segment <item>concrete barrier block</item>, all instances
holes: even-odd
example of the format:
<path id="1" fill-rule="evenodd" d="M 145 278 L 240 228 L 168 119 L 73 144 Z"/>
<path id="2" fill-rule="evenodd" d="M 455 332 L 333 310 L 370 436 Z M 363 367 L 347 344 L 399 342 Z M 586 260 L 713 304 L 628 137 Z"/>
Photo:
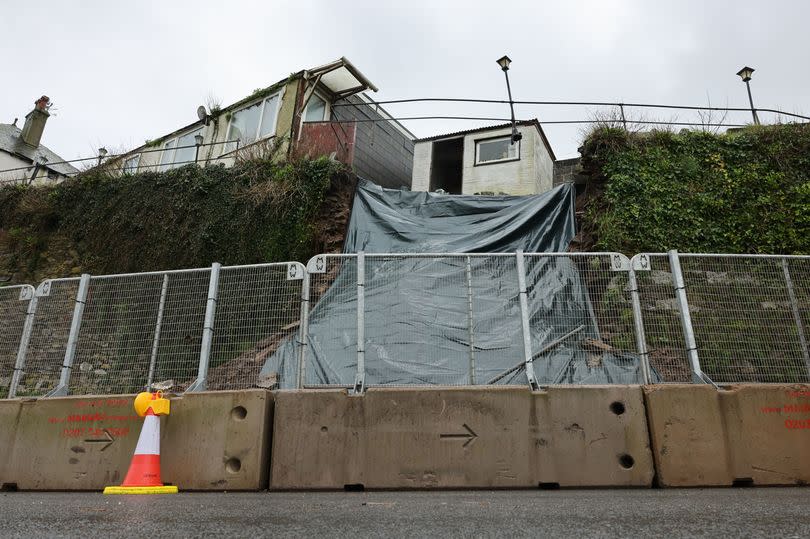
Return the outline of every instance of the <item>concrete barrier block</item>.
<path id="1" fill-rule="evenodd" d="M 129 466 L 143 421 L 133 410 L 133 395 L 31 399 L 21 401 L 16 427 L 0 478 L 0 482 L 16 485 L 19 490 L 101 490 L 104 486 L 120 484 Z M 173 398 L 171 415 L 162 419 L 161 431 L 162 475 L 164 482 L 177 485 L 184 490 L 248 490 L 266 488 L 270 426 L 272 419 L 272 394 L 263 390 L 201 393 Z"/>
<path id="2" fill-rule="evenodd" d="M 0 456 L 10 455 L 13 448 L 14 440 L 21 407 L 19 400 L 0 400 Z M 9 459 L 0 457 L 0 489 L 5 488 L 12 488 L 13 484 L 6 484 L 7 470 Z"/>
<path id="3" fill-rule="evenodd" d="M 540 483 L 564 486 L 651 486 L 653 471 L 640 387 L 563 388 L 533 393 L 526 388 L 510 387 L 482 388 L 372 388 L 363 396 L 351 396 L 344 390 L 278 392 L 276 396 L 271 479 L 271 489 L 340 489 L 357 485 L 369 488 L 498 488 L 537 487 Z M 624 408 L 620 415 L 610 411 L 610 404 L 622 401 Z M 623 467 L 618 460 L 624 455 L 633 455 L 633 462 Z"/>
<path id="4" fill-rule="evenodd" d="M 546 392 L 535 392 L 534 407 L 536 414 L 531 423 L 534 449 L 532 463 L 537 482 L 548 485 L 573 486 L 618 486 L 651 487 L 654 475 L 653 457 L 651 453 L 642 391 L 640 386 L 607 385 L 583 387 L 550 387 Z"/>
<path id="5" fill-rule="evenodd" d="M 172 412 L 165 420 L 165 435 L 162 439 L 162 461 L 164 480 L 178 486 L 184 490 L 258 490 L 267 488 L 268 482 L 273 410 L 273 393 L 263 390 L 190 393 L 172 400 Z"/>
<path id="6" fill-rule="evenodd" d="M 720 390 L 703 385 L 647 386 L 644 390 L 658 480 L 660 486 L 729 486 L 735 484 L 776 485 L 807 484 L 810 480 L 810 385 L 774 385 L 753 384 L 726 387 Z"/>

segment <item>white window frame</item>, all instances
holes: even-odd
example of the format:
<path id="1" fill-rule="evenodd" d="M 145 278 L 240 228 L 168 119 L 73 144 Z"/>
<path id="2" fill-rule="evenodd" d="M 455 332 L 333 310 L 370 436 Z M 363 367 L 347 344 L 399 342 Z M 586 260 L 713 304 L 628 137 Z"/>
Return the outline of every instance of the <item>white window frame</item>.
<path id="1" fill-rule="evenodd" d="M 234 148 L 230 149 L 228 144 L 224 145 L 226 149 L 225 153 L 229 153 L 272 137 L 275 137 L 278 125 L 278 121 L 285 88 L 284 88 L 259 100 L 250 102 L 241 107 L 237 110 L 231 111 L 231 115 L 228 121 L 228 125 L 226 131 L 226 141 L 231 140 L 230 133 L 233 115 L 258 104 L 260 107 L 260 112 L 255 135 L 253 140 L 246 144 L 242 141 Z M 265 107 L 265 102 L 275 97 L 278 97 L 277 101 L 274 121 L 271 133 L 259 138 Z"/>
<path id="2" fill-rule="evenodd" d="M 478 139 L 474 140 L 475 149 L 474 150 L 475 156 L 474 165 L 476 166 L 494 164 L 507 162 L 518 161 L 521 159 L 521 140 L 517 141 L 513 144 L 517 145 L 516 153 L 516 157 L 509 157 L 498 159 L 483 161 L 480 160 L 479 152 L 481 143 L 489 143 L 501 140 L 506 140 L 511 143 L 511 133 L 503 136 L 497 136 Z"/>
<path id="3" fill-rule="evenodd" d="M 204 132 L 204 127 L 198 127 L 187 132 L 179 134 L 176 136 L 169 139 L 165 139 L 161 144 L 164 149 L 161 152 L 159 163 L 159 171 L 163 172 L 189 163 L 178 164 L 173 161 L 176 154 L 178 144 L 180 138 L 196 133 L 203 134 Z M 171 152 L 172 159 L 168 162 L 164 164 L 164 158 L 167 154 L 167 152 Z M 174 142 L 174 146 L 168 150 L 164 147 L 171 142 Z"/>
<path id="4" fill-rule="evenodd" d="M 122 174 L 133 174 L 137 173 L 141 156 L 141 154 L 139 153 L 124 159 L 122 166 Z M 129 162 L 133 160 L 135 160 L 135 165 L 134 170 L 128 170 L 127 165 L 128 161 Z"/>
<path id="5" fill-rule="evenodd" d="M 301 119 L 302 124 L 305 123 L 316 123 L 330 121 L 328 120 L 331 116 L 331 105 L 327 97 L 315 90 L 311 96 L 316 96 L 323 101 L 325 105 L 324 114 L 324 118 L 318 121 L 305 121 L 308 109 L 312 101 L 311 97 L 303 112 Z"/>

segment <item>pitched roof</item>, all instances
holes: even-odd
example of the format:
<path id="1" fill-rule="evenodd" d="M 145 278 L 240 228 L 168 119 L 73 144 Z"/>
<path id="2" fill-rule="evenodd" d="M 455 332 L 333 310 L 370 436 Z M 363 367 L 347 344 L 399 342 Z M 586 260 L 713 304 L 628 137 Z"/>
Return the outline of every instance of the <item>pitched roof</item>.
<path id="1" fill-rule="evenodd" d="M 46 159 L 45 166 L 46 168 L 63 175 L 69 175 L 77 173 L 79 170 L 68 163 L 62 163 L 64 159 L 42 144 L 35 148 L 23 142 L 20 137 L 21 129 L 14 125 L 0 123 L 0 150 L 29 161 L 33 163 L 42 158 Z"/>
<path id="2" fill-rule="evenodd" d="M 447 138 L 459 137 L 481 132 L 492 131 L 509 128 L 513 125 L 508 123 L 465 130 L 438 135 L 424 138 L 416 139 L 415 143 L 434 141 Z M 516 126 L 535 126 L 540 134 L 544 144 L 550 155 L 552 160 L 556 160 L 555 155 L 547 138 L 539 122 L 536 118 L 532 120 L 515 121 Z"/>

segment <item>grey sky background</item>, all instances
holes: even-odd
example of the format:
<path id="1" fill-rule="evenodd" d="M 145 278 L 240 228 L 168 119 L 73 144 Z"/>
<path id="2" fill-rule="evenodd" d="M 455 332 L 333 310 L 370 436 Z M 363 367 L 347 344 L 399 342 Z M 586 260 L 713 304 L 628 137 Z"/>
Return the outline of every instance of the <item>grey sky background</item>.
<path id="1" fill-rule="evenodd" d="M 646 102 L 691 105 L 747 106 L 745 86 L 735 74 L 745 64 L 757 68 L 751 84 L 756 106 L 810 114 L 810 1 L 683 1 L 620 0 L 570 1 L 303 1 L 42 1 L 0 0 L 0 18 L 3 22 L 0 123 L 24 117 L 40 94 L 48 95 L 55 104 L 42 141 L 65 159 L 92 156 L 101 144 L 112 150 L 134 147 L 196 120 L 195 110 L 210 94 L 229 104 L 294 72 L 346 56 L 380 89 L 372 98 L 457 97 L 505 99 L 504 77 L 494 60 L 507 53 L 513 60 L 510 76 L 515 99 Z M 509 116 L 507 105 L 438 104 L 387 105 L 394 116 L 436 115 Z M 548 125 L 545 129 L 558 158 L 577 156 L 583 127 Z M 518 106 L 517 117 L 550 120 L 588 119 L 595 109 Z M 418 137 L 480 126 L 486 122 L 454 121 L 412 121 L 405 124 Z M 687 112 L 645 112 L 646 118 L 692 121 L 698 116 Z M 725 121 L 750 121 L 750 114 L 730 115 Z"/>

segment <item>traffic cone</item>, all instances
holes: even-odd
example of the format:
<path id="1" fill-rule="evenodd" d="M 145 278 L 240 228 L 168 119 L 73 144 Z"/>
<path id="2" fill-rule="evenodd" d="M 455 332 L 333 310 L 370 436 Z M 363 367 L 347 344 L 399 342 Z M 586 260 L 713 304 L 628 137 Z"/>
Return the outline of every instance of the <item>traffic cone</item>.
<path id="1" fill-rule="evenodd" d="M 160 416 L 169 414 L 169 400 L 162 398 L 161 393 L 141 393 L 136 397 L 135 406 L 136 412 L 145 419 L 128 472 L 121 486 L 109 486 L 104 489 L 104 494 L 165 494 L 178 492 L 178 486 L 166 486 L 161 482 L 160 461 Z"/>

